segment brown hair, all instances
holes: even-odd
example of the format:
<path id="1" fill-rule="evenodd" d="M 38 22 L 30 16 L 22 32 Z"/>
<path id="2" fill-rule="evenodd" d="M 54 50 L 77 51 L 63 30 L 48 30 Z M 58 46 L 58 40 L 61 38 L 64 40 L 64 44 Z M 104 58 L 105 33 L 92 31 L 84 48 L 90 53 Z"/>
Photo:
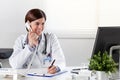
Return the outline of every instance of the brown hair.
<path id="1" fill-rule="evenodd" d="M 42 10 L 38 9 L 32 9 L 28 11 L 25 17 L 25 22 L 29 21 L 30 22 L 31 22 L 38 19 L 43 18 L 45 18 L 46 21 L 46 16 L 44 12 Z"/>

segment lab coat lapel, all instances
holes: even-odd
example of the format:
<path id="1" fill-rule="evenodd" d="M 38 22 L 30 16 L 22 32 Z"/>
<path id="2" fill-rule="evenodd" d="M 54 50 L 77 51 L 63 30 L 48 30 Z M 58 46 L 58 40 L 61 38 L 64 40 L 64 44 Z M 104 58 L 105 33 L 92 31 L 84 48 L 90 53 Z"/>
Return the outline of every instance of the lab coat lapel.
<path id="1" fill-rule="evenodd" d="M 23 49 L 27 43 L 28 43 L 27 38 L 27 33 L 23 39 L 22 45 Z"/>
<path id="2" fill-rule="evenodd" d="M 42 33 L 42 35 L 39 45 L 38 50 L 38 54 L 42 54 L 43 51 L 45 47 L 45 40 L 44 33 Z"/>

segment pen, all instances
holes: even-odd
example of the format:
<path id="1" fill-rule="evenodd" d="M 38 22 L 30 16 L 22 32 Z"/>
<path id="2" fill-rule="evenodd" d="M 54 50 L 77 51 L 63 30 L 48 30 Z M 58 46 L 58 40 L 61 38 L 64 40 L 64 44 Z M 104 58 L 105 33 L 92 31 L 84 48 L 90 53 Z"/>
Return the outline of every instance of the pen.
<path id="1" fill-rule="evenodd" d="M 31 74 L 26 74 L 29 76 L 39 76 L 39 77 L 43 76 L 43 75 Z"/>
<path id="2" fill-rule="evenodd" d="M 77 72 L 71 71 L 71 73 L 79 74 L 79 72 Z"/>
<path id="3" fill-rule="evenodd" d="M 55 58 L 49 67 L 50 69 L 52 67 L 55 61 Z"/>
<path id="4" fill-rule="evenodd" d="M 34 74 L 30 73 L 26 75 L 31 76 L 43 77 L 50 77 L 45 75 L 45 74 Z"/>
<path id="5" fill-rule="evenodd" d="M 78 68 L 74 69 L 71 70 L 78 70 L 89 69 L 87 68 Z"/>

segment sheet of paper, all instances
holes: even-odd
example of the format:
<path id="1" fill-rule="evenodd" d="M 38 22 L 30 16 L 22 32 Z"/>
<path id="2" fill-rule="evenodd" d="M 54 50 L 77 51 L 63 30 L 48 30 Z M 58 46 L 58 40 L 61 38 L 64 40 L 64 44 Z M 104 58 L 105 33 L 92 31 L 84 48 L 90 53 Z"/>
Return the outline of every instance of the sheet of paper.
<path id="1" fill-rule="evenodd" d="M 65 73 L 69 71 L 67 71 L 63 70 L 65 71 L 61 71 L 54 74 L 44 74 L 32 73 L 28 73 L 27 76 L 31 76 L 42 77 L 52 77 Z"/>

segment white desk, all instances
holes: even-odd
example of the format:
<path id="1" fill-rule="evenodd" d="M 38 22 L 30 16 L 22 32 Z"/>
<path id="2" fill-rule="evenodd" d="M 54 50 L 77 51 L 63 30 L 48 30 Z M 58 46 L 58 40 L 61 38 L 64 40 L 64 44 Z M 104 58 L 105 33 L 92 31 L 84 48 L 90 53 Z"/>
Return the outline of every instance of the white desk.
<path id="1" fill-rule="evenodd" d="M 29 69 L 31 70 L 23 69 L 19 69 L 15 70 L 10 68 L 11 69 L 5 69 L 1 70 L 0 68 L 0 80 L 74 80 L 73 78 L 77 78 L 75 80 L 90 80 L 87 78 L 91 75 L 90 71 L 86 70 L 87 71 L 83 70 L 81 71 L 79 75 L 78 74 L 74 74 L 70 72 L 73 68 L 74 67 L 67 67 L 66 69 L 68 72 L 62 74 L 52 77 L 41 77 L 31 76 L 27 76 L 27 75 L 24 77 L 18 74 L 23 74 L 24 75 L 30 73 L 46 73 L 46 69 L 41 68 L 43 69 Z M 14 77 L 14 78 L 11 76 L 5 76 L 7 75 L 13 75 Z"/>

